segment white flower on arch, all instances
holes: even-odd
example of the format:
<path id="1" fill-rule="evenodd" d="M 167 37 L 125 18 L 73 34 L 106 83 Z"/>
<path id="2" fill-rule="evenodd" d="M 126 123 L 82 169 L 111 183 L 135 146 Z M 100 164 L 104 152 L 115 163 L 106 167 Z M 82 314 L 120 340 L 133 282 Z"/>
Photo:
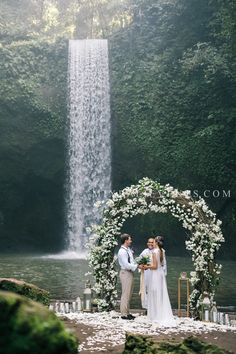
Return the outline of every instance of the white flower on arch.
<path id="1" fill-rule="evenodd" d="M 116 283 L 117 279 L 116 262 L 114 258 L 114 250 L 117 244 L 117 238 L 120 234 L 121 227 L 126 219 L 139 214 L 145 214 L 151 211 L 165 213 L 169 212 L 180 221 L 182 222 L 183 227 L 191 232 L 191 236 L 186 242 L 186 249 L 192 251 L 192 259 L 195 269 L 191 274 L 191 281 L 193 288 L 190 298 L 190 303 L 193 315 L 197 317 L 199 313 L 200 301 L 204 291 L 207 291 L 212 301 L 219 281 L 219 277 L 221 265 L 215 263 L 215 255 L 224 239 L 223 235 L 220 228 L 221 221 L 216 219 L 216 216 L 207 206 L 204 199 L 200 198 L 196 201 L 191 198 L 189 191 L 179 191 L 168 184 L 164 185 L 145 177 L 136 184 L 125 188 L 119 193 L 115 192 L 107 202 L 104 210 L 102 223 L 93 228 L 94 235 L 93 242 L 90 246 L 89 263 L 92 269 L 95 281 L 94 289 L 98 297 L 98 305 L 100 309 L 107 310 L 113 309 L 117 298 Z"/>

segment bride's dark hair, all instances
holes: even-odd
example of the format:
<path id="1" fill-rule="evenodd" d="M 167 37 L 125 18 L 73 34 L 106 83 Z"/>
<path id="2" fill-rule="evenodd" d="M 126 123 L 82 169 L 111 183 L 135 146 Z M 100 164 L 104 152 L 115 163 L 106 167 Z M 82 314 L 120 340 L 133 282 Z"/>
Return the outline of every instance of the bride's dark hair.
<path id="1" fill-rule="evenodd" d="M 162 236 L 158 236 L 154 238 L 156 239 L 155 240 L 160 250 L 160 260 L 161 264 L 163 261 L 163 257 L 164 259 L 163 255 L 163 251 L 164 239 Z"/>

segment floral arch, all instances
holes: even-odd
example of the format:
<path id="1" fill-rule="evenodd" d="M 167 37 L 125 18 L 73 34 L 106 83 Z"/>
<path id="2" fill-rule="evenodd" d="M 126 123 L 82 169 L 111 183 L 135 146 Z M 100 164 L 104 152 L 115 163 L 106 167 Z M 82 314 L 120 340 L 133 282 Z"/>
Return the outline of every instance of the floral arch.
<path id="1" fill-rule="evenodd" d="M 210 210 L 203 199 L 193 200 L 190 195 L 190 191 L 179 191 L 168 184 L 163 185 L 148 178 L 144 178 L 135 185 L 124 188 L 121 192 L 113 194 L 111 198 L 105 204 L 97 203 L 100 207 L 104 208 L 102 224 L 94 226 L 90 247 L 89 262 L 95 281 L 94 289 L 97 295 L 99 309 L 104 310 L 110 310 L 114 307 L 117 297 L 116 285 L 117 279 L 116 260 L 114 256 L 114 250 L 118 243 L 117 238 L 120 234 L 121 228 L 125 220 L 139 214 L 146 214 L 150 212 L 165 213 L 169 212 L 180 221 L 182 222 L 183 227 L 190 231 L 190 237 L 185 241 L 186 245 L 186 249 L 192 251 L 192 259 L 195 269 L 191 274 L 191 282 L 193 290 L 190 296 L 190 304 L 192 311 L 194 317 L 198 317 L 199 313 L 201 299 L 204 291 L 207 291 L 212 301 L 214 297 L 216 288 L 219 282 L 219 277 L 221 266 L 215 262 L 215 255 L 224 239 L 220 227 L 221 221 L 216 219 L 216 215 Z"/>

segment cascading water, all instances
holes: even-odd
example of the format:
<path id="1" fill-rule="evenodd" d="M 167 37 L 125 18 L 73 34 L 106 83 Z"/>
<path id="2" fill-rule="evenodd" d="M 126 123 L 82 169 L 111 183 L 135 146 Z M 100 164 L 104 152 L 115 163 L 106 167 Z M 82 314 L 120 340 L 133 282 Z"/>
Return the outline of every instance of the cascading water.
<path id="1" fill-rule="evenodd" d="M 109 85 L 108 56 L 108 49 L 107 40 L 69 40 L 69 66 L 68 70 L 69 76 L 69 113 L 68 170 L 67 219 L 67 229 L 68 251 L 77 252 L 83 251 L 85 242 L 89 236 L 86 228 L 98 222 L 101 218 L 101 211 L 93 206 L 96 201 L 108 199 L 111 191 L 111 157 L 110 134 L 110 108 Z"/>

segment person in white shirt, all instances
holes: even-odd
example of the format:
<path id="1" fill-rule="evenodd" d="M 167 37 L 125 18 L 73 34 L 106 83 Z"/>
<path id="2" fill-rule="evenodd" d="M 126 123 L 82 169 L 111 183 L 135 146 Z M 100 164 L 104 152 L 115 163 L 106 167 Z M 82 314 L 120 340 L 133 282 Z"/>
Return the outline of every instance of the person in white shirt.
<path id="1" fill-rule="evenodd" d="M 141 270 L 143 273 L 142 275 L 141 273 L 140 290 L 141 299 L 142 307 L 145 309 L 147 309 L 148 302 L 147 298 L 148 294 L 148 289 L 150 277 L 151 272 L 150 269 L 145 270 L 147 271 Z M 147 248 L 142 251 L 140 255 L 140 257 L 149 256 L 151 262 L 153 250 L 154 250 L 154 238 L 149 238 L 147 242 Z"/>
<path id="2" fill-rule="evenodd" d="M 130 247 L 132 243 L 132 237 L 128 234 L 121 234 L 121 246 L 118 252 L 118 261 L 121 268 L 119 276 L 120 276 L 121 285 L 122 291 L 120 305 L 121 319 L 132 320 L 136 317 L 129 313 L 130 307 L 130 302 L 133 290 L 134 271 L 139 267 L 135 262 L 133 257 L 133 253 Z"/>

